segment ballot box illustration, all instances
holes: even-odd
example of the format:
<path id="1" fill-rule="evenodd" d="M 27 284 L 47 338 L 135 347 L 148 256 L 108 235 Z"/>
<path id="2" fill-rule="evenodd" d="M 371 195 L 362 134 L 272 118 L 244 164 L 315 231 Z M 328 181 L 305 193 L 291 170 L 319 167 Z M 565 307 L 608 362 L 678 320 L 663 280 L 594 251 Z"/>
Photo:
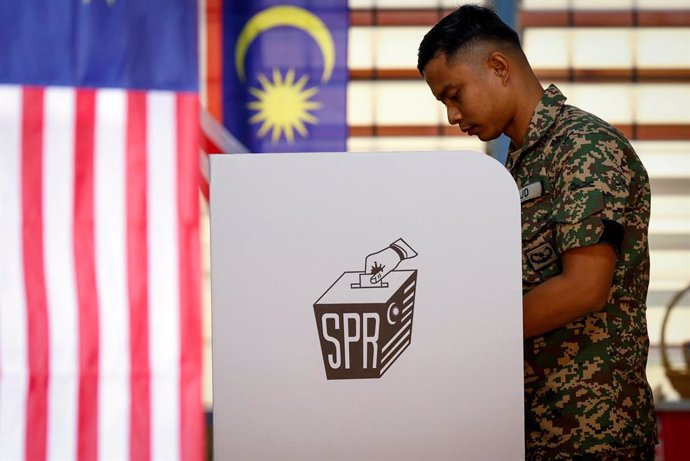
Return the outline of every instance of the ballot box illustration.
<path id="1" fill-rule="evenodd" d="M 411 344 L 417 277 L 417 270 L 393 270 L 377 283 L 370 283 L 371 273 L 344 272 L 314 304 L 314 310 L 326 375 L 327 379 L 347 379 L 380 378 Z"/>

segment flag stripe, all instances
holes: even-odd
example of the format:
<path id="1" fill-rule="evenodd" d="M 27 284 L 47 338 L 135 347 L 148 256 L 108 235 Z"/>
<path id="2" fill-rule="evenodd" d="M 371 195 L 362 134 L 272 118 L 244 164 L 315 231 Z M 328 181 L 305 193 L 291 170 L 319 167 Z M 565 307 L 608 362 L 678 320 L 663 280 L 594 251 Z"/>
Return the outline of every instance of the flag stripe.
<path id="1" fill-rule="evenodd" d="M 148 461 L 150 457 L 150 414 L 148 308 L 148 281 L 147 202 L 146 195 L 147 191 L 146 120 L 146 92 L 133 91 L 128 93 L 127 102 L 126 166 L 127 178 L 126 196 L 127 218 L 127 277 L 129 289 L 131 380 L 131 396 L 130 459 L 134 461 Z"/>
<path id="2" fill-rule="evenodd" d="M 149 327 L 151 378 L 151 455 L 153 459 L 179 459 L 179 445 L 169 441 L 179 438 L 179 312 L 176 308 L 179 304 L 179 291 L 170 289 L 179 283 L 178 273 L 179 269 L 177 238 L 176 188 L 177 163 L 175 159 L 176 145 L 176 109 L 174 93 L 169 92 L 149 92 L 147 110 L 148 197 L 149 203 L 148 211 L 149 305 Z"/>
<path id="3" fill-rule="evenodd" d="M 135 92 L 111 89 L 31 88 L 0 86 L 0 137 L 0 284 L 0 459 L 83 459 L 203 459 L 203 408 L 201 402 L 201 345 L 198 139 L 198 101 L 195 93 L 181 94 L 165 91 Z"/>
<path id="4" fill-rule="evenodd" d="M 74 240 L 72 216 L 74 201 L 74 163 L 72 157 L 74 151 L 75 135 L 74 129 L 75 115 L 74 103 L 75 91 L 69 88 L 52 88 L 45 91 L 45 124 L 43 150 L 44 165 L 43 192 L 45 228 L 44 243 L 47 303 L 49 319 L 49 341 L 51 354 L 48 405 L 48 436 L 47 459 L 75 459 L 76 453 L 77 430 L 78 354 L 77 350 L 78 332 L 77 298 L 75 285 Z"/>
<path id="5" fill-rule="evenodd" d="M 112 459 L 123 460 L 129 458 L 130 412 L 130 384 L 129 307 L 126 268 L 126 244 L 125 173 L 126 93 L 121 90 L 98 90 L 96 101 L 95 132 L 95 226 L 96 268 L 100 313 L 99 335 L 100 341 L 99 372 L 99 430 L 98 447 L 99 459 Z"/>
<path id="6" fill-rule="evenodd" d="M 47 390 L 49 367 L 48 334 L 48 325 L 43 251 L 42 182 L 43 165 L 42 160 L 44 108 L 44 90 L 40 88 L 27 88 L 23 90 L 22 141 L 22 203 L 24 276 L 26 293 L 28 325 L 29 395 L 27 401 L 27 416 L 26 425 L 28 437 L 25 442 L 27 460 L 42 460 L 46 458 Z"/>
<path id="7" fill-rule="evenodd" d="M 199 187 L 203 197 L 208 204 L 210 198 L 209 193 L 209 177 L 208 173 L 209 167 L 209 156 L 206 151 L 200 148 L 199 155 Z"/>
<path id="8" fill-rule="evenodd" d="M 196 169 L 197 161 L 193 153 L 197 151 L 199 143 L 199 130 L 196 122 L 199 118 L 199 104 L 195 94 L 182 94 L 177 96 L 177 208 L 179 247 L 180 333 L 181 348 L 180 359 L 180 433 L 181 453 L 180 460 L 196 460 L 203 459 L 204 446 L 203 427 L 203 410 L 201 402 L 201 348 L 202 344 L 201 309 L 201 271 L 199 225 L 199 201 L 195 192 L 199 185 L 199 175 Z"/>
<path id="9" fill-rule="evenodd" d="M 79 304 L 79 362 L 80 366 L 79 385 L 79 421 L 78 456 L 79 460 L 94 460 L 97 455 L 97 431 L 99 348 L 98 327 L 99 323 L 95 268 L 94 215 L 94 138 L 95 92 L 91 90 L 78 90 L 76 96 L 75 153 L 74 157 L 75 171 L 74 231 L 75 237 L 74 254 Z"/>
<path id="10" fill-rule="evenodd" d="M 23 459 L 26 422 L 27 368 L 28 361 L 26 303 L 23 273 L 22 242 L 21 144 L 22 92 L 18 86 L 0 86 L 0 147 L 0 224 L 0 319 L 0 459 L 15 460 Z"/>

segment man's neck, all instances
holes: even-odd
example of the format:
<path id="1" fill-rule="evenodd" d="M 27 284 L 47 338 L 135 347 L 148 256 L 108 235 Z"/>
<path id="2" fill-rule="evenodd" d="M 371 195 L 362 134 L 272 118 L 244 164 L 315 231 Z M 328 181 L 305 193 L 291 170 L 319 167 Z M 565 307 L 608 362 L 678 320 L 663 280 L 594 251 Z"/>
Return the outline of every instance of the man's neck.
<path id="1" fill-rule="evenodd" d="M 527 134 L 533 114 L 545 91 L 535 76 L 534 78 L 530 78 L 525 90 L 521 91 L 518 95 L 519 98 L 515 117 L 512 124 L 505 130 L 505 134 L 510 138 L 514 146 L 519 149 L 523 146 L 524 139 Z"/>

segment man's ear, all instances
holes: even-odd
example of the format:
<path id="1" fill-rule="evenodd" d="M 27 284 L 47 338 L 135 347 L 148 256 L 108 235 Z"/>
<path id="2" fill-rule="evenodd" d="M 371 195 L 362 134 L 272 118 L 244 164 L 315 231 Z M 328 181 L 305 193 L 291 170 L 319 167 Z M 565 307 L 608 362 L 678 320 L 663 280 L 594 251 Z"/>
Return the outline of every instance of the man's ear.
<path id="1" fill-rule="evenodd" d="M 507 86 L 508 79 L 510 71 L 510 62 L 505 54 L 497 51 L 490 54 L 487 60 L 487 64 L 494 75 L 500 78 L 503 86 Z"/>

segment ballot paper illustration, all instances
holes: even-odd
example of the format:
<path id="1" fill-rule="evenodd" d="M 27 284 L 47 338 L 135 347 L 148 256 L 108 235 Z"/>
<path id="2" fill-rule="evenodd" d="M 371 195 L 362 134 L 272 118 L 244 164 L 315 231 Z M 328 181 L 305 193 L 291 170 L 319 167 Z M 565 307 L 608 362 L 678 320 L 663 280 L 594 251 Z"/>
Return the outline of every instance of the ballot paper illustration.
<path id="1" fill-rule="evenodd" d="M 314 309 L 325 370 L 327 379 L 347 379 L 380 378 L 411 344 L 417 276 L 417 270 L 397 269 L 401 262 L 416 257 L 418 253 L 401 238 L 378 252 L 365 256 L 365 270 L 344 272 L 314 304 Z"/>

